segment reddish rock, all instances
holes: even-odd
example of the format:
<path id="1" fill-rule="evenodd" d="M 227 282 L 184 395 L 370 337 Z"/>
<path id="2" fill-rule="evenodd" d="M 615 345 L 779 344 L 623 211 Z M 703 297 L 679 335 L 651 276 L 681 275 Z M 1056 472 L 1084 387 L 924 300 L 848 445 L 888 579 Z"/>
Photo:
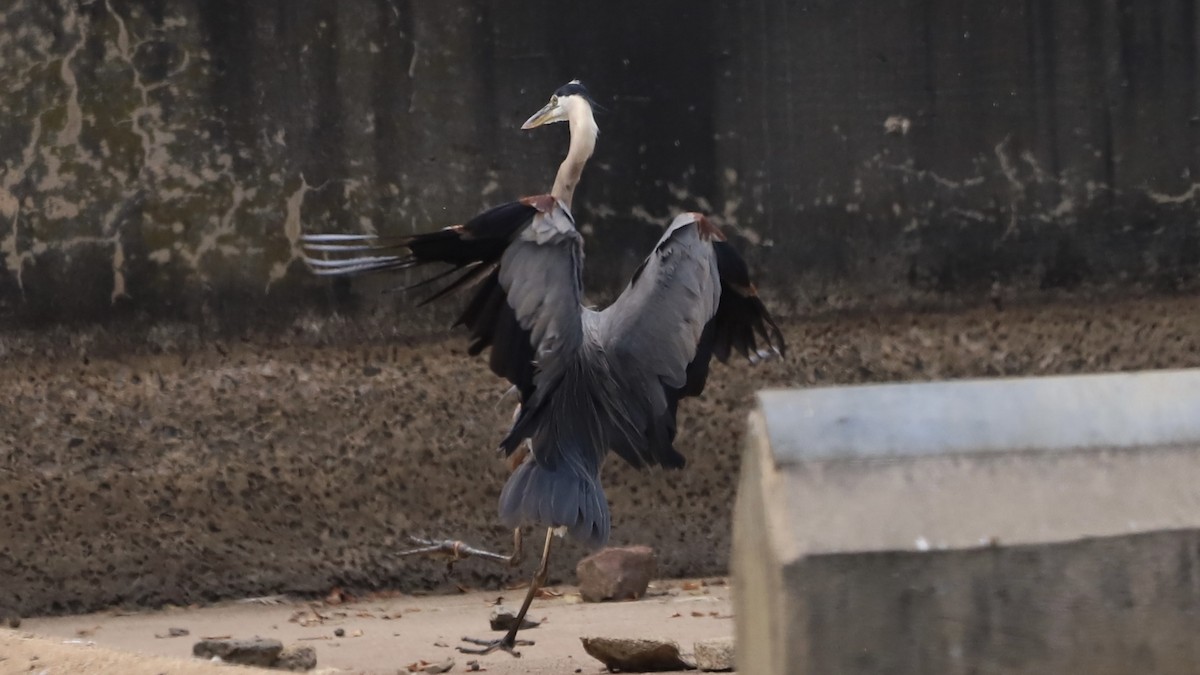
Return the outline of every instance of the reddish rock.
<path id="1" fill-rule="evenodd" d="M 654 672 L 691 670 L 695 666 L 683 659 L 675 642 L 667 640 L 632 638 L 581 637 L 582 644 L 588 654 L 604 663 L 610 671 L 631 672 Z"/>
<path id="2" fill-rule="evenodd" d="M 576 568 L 581 596 L 585 602 L 637 599 L 644 595 L 649 583 L 657 574 L 657 560 L 653 550 L 645 545 L 619 548 L 606 548 L 580 561 Z"/>

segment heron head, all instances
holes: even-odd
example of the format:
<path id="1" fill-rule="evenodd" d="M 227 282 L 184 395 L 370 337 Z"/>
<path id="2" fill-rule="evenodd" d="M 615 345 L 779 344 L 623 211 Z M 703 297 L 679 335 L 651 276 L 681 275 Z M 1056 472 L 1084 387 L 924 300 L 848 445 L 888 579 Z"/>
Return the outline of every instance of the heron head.
<path id="1" fill-rule="evenodd" d="M 579 106 L 586 106 L 590 109 L 594 104 L 586 88 L 577 80 L 573 80 L 555 91 L 547 104 L 534 114 L 522 125 L 521 129 L 530 129 L 547 124 L 558 122 L 568 121 L 571 110 Z"/>

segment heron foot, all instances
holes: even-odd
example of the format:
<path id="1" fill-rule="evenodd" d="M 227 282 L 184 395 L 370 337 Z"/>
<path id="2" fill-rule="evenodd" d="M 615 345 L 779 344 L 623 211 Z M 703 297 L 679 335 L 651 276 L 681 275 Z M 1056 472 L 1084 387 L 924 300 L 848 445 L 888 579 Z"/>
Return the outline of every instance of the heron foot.
<path id="1" fill-rule="evenodd" d="M 518 639 L 507 635 L 504 637 L 492 640 L 463 637 L 461 641 L 481 646 L 481 648 L 472 648 L 461 646 L 457 647 L 458 652 L 475 655 L 485 655 L 497 651 L 504 651 L 517 658 L 521 656 L 520 652 L 514 649 L 518 646 L 533 646 L 535 641 Z"/>

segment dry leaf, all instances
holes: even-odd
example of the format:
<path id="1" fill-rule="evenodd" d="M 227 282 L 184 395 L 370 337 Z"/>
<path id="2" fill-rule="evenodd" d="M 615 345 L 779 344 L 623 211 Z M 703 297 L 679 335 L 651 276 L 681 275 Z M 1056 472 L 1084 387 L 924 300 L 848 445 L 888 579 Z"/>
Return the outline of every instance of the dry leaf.
<path id="1" fill-rule="evenodd" d="M 692 617 L 703 617 L 706 615 L 702 612 L 698 611 L 692 611 L 691 614 Z"/>
<path id="2" fill-rule="evenodd" d="M 350 637 L 360 637 L 364 635 L 363 630 L 359 629 L 357 629 L 350 633 Z"/>
<path id="3" fill-rule="evenodd" d="M 333 587 L 324 599 L 325 604 L 332 606 L 340 605 L 347 599 L 343 591 L 340 587 Z"/>
<path id="4" fill-rule="evenodd" d="M 678 618 L 682 616 L 679 612 L 677 612 L 673 614 L 668 618 Z"/>
<path id="5" fill-rule="evenodd" d="M 681 589 L 687 591 L 693 591 L 701 589 L 701 583 L 694 581 L 688 581 L 681 584 Z"/>
<path id="6" fill-rule="evenodd" d="M 430 662 L 423 659 L 405 666 L 409 672 L 421 672 L 435 674 L 448 672 L 454 665 L 454 660 L 450 659 L 440 662 Z"/>
<path id="7" fill-rule="evenodd" d="M 102 627 L 99 624 L 91 628 L 82 628 L 76 630 L 76 635 L 82 637 L 87 637 L 91 636 Z"/>
<path id="8" fill-rule="evenodd" d="M 456 584 L 457 590 L 461 593 L 469 593 L 473 590 L 468 587 L 461 584 Z"/>
<path id="9" fill-rule="evenodd" d="M 433 646 L 438 647 L 447 648 L 451 646 L 446 643 L 438 641 L 438 642 L 433 643 Z"/>
<path id="10" fill-rule="evenodd" d="M 375 618 L 375 615 L 367 611 L 364 610 L 359 612 L 355 615 L 360 618 Z"/>
<path id="11" fill-rule="evenodd" d="M 545 599 L 549 599 L 562 597 L 564 593 L 548 588 L 539 588 L 534 597 Z"/>
<path id="12" fill-rule="evenodd" d="M 220 640 L 231 639 L 231 635 L 225 634 L 226 635 L 221 635 L 201 636 L 201 639 L 206 640 Z"/>

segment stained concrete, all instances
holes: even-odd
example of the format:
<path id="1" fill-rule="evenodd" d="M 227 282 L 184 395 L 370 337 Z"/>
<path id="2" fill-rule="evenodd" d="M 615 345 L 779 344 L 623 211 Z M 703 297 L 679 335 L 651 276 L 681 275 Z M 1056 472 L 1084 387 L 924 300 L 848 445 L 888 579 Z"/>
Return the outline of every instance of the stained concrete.
<path id="1" fill-rule="evenodd" d="M 1142 0 L 1136 3 L 914 0 L 892 2 L 756 0 L 542 3 L 387 0 L 155 0 L 146 2 L 15 0 L 0 12 L 0 163 L 0 320 L 24 325 L 152 319 L 256 324 L 268 317 L 290 322 L 296 307 L 327 307 L 331 301 L 298 261 L 300 233 L 314 230 L 407 233 L 461 222 L 484 207 L 547 189 L 566 145 L 563 126 L 522 133 L 518 127 L 563 81 L 582 77 L 602 106 L 599 142 L 573 209 L 588 242 L 588 286 L 603 299 L 617 292 L 673 215 L 684 209 L 712 212 L 744 249 L 771 297 L 806 310 L 978 299 L 994 292 L 1037 295 L 1060 288 L 1194 290 L 1200 270 L 1200 121 L 1200 11 L 1196 0 Z"/>
<path id="2" fill-rule="evenodd" d="M 216 606 L 114 614 L 108 613 L 29 619 L 21 629 L 45 639 L 23 641 L 13 632 L 0 628 L 0 674 L 28 673 L 30 664 L 54 673 L 110 674 L 213 673 L 205 668 L 187 669 L 187 663 L 203 663 L 192 657 L 192 644 L 204 635 L 260 636 L 316 649 L 319 675 L 401 675 L 410 672 L 405 666 L 420 661 L 439 663 L 452 658 L 456 664 L 450 673 L 472 672 L 467 663 L 475 660 L 489 675 L 565 675 L 579 671 L 593 675 L 604 670 L 603 664 L 586 653 L 580 637 L 609 638 L 651 637 L 676 642 L 685 653 L 692 652 L 694 644 L 731 636 L 735 619 L 730 612 L 730 590 L 722 579 L 654 582 L 651 595 L 635 602 L 583 603 L 575 587 L 555 586 L 556 596 L 535 600 L 529 615 L 545 622 L 520 636 L 537 644 L 520 647 L 521 659 L 502 652 L 472 657 L 455 651 L 464 634 L 480 638 L 503 634 L 489 629 L 488 617 L 499 595 L 508 603 L 520 602 L 523 590 L 486 591 L 422 597 L 392 594 L 349 600 L 335 606 L 290 600 L 268 605 L 257 603 L 222 603 Z M 189 637 L 159 639 L 171 626 L 190 629 Z M 62 641 L 93 641 L 96 646 L 62 645 Z M 253 675 L 250 671 L 236 670 L 227 675 Z M 261 675 L 280 675 L 277 671 L 252 671 Z M 290 619 L 297 615 L 308 619 L 302 623 Z"/>
<path id="3" fill-rule="evenodd" d="M 453 590 L 455 584 L 485 588 L 524 578 L 533 569 L 502 570 L 478 561 L 462 562 L 449 574 L 440 563 L 392 557 L 408 534 L 461 537 L 477 545 L 508 547 L 509 537 L 496 523 L 496 501 L 506 473 L 491 451 L 510 420 L 511 402 L 499 403 L 506 386 L 466 353 L 464 336 L 443 330 L 406 338 L 387 312 L 375 323 L 307 316 L 282 333 L 208 334 L 193 326 L 152 325 L 139 332 L 108 329 L 4 332 L 0 337 L 0 447 L 6 448 L 0 470 L 0 603 L 27 615 L 95 609 L 115 604 L 155 606 L 279 592 L 325 593 L 331 586 Z M 690 461 L 682 472 L 638 473 L 613 460 L 605 470 L 606 491 L 613 505 L 613 543 L 654 545 L 663 576 L 706 575 L 727 569 L 730 518 L 743 424 L 755 388 L 766 387 L 1200 366 L 1200 301 L 1184 297 L 1093 304 L 1071 303 L 947 313 L 838 314 L 784 323 L 790 356 L 758 366 L 715 367 L 705 396 L 681 405 L 678 446 Z M 583 550 L 568 544 L 557 553 L 551 578 L 569 581 Z"/>
<path id="4" fill-rule="evenodd" d="M 735 522 L 734 565 L 741 670 L 748 673 L 903 672 L 958 673 L 1133 672 L 1192 673 L 1200 655 L 1193 637 L 1200 624 L 1200 585 L 1195 571 L 1200 558 L 1200 369 L 1065 377 L 874 386 L 765 392 L 750 420 Z"/>

